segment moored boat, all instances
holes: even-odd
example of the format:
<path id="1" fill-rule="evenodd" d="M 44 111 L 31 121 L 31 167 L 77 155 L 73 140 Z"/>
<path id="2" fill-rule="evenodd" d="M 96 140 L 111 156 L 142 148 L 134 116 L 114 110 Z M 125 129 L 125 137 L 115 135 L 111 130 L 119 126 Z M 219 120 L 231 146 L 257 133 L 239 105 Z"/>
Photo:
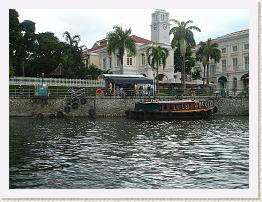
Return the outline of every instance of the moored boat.
<path id="1" fill-rule="evenodd" d="M 217 112 L 217 108 L 214 104 L 213 100 L 182 100 L 162 101 L 153 100 L 149 102 L 140 102 L 135 104 L 135 108 L 133 110 L 129 110 L 125 111 L 128 118 L 136 119 L 141 120 L 151 120 L 174 119 L 204 119 L 209 118 L 212 114 Z"/>

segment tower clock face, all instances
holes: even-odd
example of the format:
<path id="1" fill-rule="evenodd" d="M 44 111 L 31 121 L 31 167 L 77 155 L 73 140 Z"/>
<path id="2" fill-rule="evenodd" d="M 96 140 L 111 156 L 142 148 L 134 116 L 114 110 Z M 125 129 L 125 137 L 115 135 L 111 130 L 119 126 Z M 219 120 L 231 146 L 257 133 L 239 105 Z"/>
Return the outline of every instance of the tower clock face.
<path id="1" fill-rule="evenodd" d="M 163 24 L 163 29 L 166 30 L 167 29 L 167 25 L 165 24 Z"/>

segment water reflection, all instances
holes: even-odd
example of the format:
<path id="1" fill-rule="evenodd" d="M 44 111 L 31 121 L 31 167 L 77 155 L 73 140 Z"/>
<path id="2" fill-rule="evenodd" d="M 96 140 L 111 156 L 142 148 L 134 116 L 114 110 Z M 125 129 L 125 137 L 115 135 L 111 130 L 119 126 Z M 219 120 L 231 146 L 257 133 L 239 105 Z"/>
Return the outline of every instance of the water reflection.
<path id="1" fill-rule="evenodd" d="M 85 188 L 89 189 L 96 188 L 213 188 L 248 188 L 248 117 L 219 117 L 209 120 L 179 121 L 141 121 L 127 120 L 123 118 L 117 118 L 89 120 L 84 118 L 53 120 L 46 119 L 42 120 L 37 120 L 29 118 L 10 118 L 10 188 Z"/>

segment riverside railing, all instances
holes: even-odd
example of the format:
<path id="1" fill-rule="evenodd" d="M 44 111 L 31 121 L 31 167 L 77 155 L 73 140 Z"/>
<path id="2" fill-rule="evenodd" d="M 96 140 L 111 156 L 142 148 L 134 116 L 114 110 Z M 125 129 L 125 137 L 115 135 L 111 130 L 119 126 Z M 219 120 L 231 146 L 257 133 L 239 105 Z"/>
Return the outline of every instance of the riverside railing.
<path id="1" fill-rule="evenodd" d="M 95 80 L 87 79 L 74 79 L 54 78 L 50 78 L 32 77 L 11 77 L 9 80 L 9 85 L 32 85 L 41 84 L 43 83 L 48 85 L 49 86 L 56 86 L 75 87 L 105 87 L 105 81 L 102 79 Z"/>
<path id="2" fill-rule="evenodd" d="M 155 92 L 151 89 L 136 90 L 132 89 L 120 89 L 110 90 L 106 88 L 101 87 L 63 87 L 59 86 L 53 87 L 55 86 L 48 86 L 48 98 L 61 98 L 69 95 L 70 91 L 73 89 L 76 91 L 81 92 L 81 96 L 90 97 L 96 96 L 97 97 L 108 97 L 106 98 L 115 97 L 124 97 L 128 98 L 128 97 L 132 98 L 147 97 L 179 97 L 184 96 L 197 97 L 201 96 L 205 97 L 209 96 L 216 97 L 248 97 L 248 91 L 241 89 L 229 89 L 225 91 L 223 90 L 216 90 L 208 91 L 204 89 L 187 89 L 185 92 L 180 89 L 160 89 L 159 92 Z M 35 96 L 35 86 L 19 86 L 15 85 L 9 87 L 9 97 L 18 97 L 31 98 Z M 96 93 L 98 88 L 101 89 L 100 93 Z"/>

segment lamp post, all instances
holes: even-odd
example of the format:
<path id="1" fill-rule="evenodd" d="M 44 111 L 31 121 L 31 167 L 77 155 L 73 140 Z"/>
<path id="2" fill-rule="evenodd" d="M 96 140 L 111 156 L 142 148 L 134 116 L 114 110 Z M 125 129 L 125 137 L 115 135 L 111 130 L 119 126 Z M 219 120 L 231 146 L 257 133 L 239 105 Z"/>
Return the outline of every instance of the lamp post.
<path id="1" fill-rule="evenodd" d="M 43 85 L 44 73 L 42 73 L 42 85 Z"/>

